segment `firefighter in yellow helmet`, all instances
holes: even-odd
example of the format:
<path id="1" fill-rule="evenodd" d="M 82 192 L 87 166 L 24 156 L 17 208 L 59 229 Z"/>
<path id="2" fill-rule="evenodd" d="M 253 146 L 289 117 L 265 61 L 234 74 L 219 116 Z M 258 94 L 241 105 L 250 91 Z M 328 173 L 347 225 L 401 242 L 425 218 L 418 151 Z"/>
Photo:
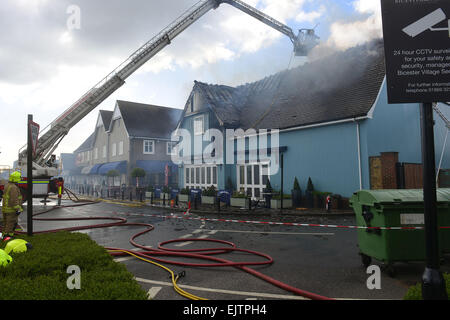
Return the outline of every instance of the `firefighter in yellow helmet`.
<path id="1" fill-rule="evenodd" d="M 2 234 L 3 232 L 3 241 L 7 241 L 11 239 L 14 235 L 14 231 L 17 225 L 18 221 L 18 217 L 23 210 L 22 205 L 23 201 L 21 193 L 18 184 L 21 180 L 21 173 L 17 171 L 11 174 L 9 179 L 9 183 L 5 187 L 3 197 L 2 211 L 3 217 Z"/>

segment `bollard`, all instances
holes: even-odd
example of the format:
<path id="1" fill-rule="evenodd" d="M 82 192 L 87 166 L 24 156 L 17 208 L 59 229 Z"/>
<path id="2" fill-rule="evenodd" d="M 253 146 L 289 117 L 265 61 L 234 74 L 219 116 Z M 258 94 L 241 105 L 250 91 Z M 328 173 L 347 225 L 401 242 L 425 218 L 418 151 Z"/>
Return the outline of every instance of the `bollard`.
<path id="1" fill-rule="evenodd" d="M 154 196 L 153 195 L 153 191 L 151 194 L 150 200 L 150 204 L 153 205 Z"/>
<path id="2" fill-rule="evenodd" d="M 124 199 L 124 191 L 122 191 L 122 202 Z"/>
<path id="3" fill-rule="evenodd" d="M 220 198 L 216 197 L 215 200 L 217 204 L 217 210 L 219 214 L 220 212 L 220 208 L 221 210 L 220 205 L 220 201 L 221 203 Z"/>
<path id="4" fill-rule="evenodd" d="M 143 202 L 143 194 L 141 190 L 140 195 L 140 202 Z"/>
<path id="5" fill-rule="evenodd" d="M 164 207 L 166 202 L 165 199 L 165 193 L 163 193 L 163 205 Z"/>
<path id="6" fill-rule="evenodd" d="M 130 191 L 130 195 L 129 200 L 132 201 L 132 191 Z"/>

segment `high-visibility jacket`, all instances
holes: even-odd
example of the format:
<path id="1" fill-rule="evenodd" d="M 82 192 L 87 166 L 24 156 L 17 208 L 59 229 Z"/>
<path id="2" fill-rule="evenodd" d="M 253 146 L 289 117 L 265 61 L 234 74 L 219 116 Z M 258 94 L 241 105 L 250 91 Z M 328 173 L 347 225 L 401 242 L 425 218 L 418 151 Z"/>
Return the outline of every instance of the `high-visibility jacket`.
<path id="1" fill-rule="evenodd" d="M 18 211 L 22 212 L 23 211 L 22 204 L 22 196 L 19 188 L 16 184 L 12 183 L 8 183 L 5 188 L 3 196 L 2 211 L 4 213 L 14 213 Z"/>

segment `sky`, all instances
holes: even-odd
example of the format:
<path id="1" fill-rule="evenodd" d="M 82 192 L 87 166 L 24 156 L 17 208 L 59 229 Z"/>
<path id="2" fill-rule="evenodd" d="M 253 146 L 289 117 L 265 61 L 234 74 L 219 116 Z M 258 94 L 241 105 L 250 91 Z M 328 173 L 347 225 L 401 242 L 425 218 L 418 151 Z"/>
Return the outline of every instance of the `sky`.
<path id="1" fill-rule="evenodd" d="M 25 145 L 27 116 L 31 113 L 42 130 L 135 51 L 197 2 L 197 0 L 3 0 L 0 9 L 0 165 L 12 165 L 21 147 Z M 128 78 L 125 84 L 71 129 L 58 148 L 56 154 L 73 152 L 94 130 L 99 110 L 113 110 L 117 99 L 183 109 L 195 81 L 236 86 L 259 80 L 287 68 L 292 56 L 292 44 L 289 38 L 248 15 L 226 4 L 222 4 L 218 9 L 209 12 L 175 39 L 172 43 Z M 291 63 L 292 67 L 339 50 L 344 50 L 382 36 L 380 0 L 243 0 L 287 25 L 295 31 L 301 28 L 315 28 L 321 42 L 307 58 L 295 57 Z"/>

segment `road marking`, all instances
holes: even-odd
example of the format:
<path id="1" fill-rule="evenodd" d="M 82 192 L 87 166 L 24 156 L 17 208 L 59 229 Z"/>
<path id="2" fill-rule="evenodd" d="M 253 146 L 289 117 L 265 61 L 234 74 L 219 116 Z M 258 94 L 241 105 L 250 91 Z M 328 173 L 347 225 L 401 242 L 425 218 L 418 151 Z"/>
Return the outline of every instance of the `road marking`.
<path id="1" fill-rule="evenodd" d="M 174 245 L 177 247 L 181 247 L 194 243 L 191 241 L 186 241 L 188 242 L 182 242 Z M 204 239 L 208 237 L 210 235 L 204 235 L 197 237 L 197 239 Z M 192 234 L 188 234 L 190 235 L 186 235 L 180 238 L 183 238 L 181 239 L 188 238 L 192 237 Z"/>
<path id="2" fill-rule="evenodd" d="M 135 259 L 135 257 L 130 255 L 130 256 L 123 257 L 114 259 L 112 259 L 116 262 L 122 262 L 130 260 Z M 143 249 L 137 248 L 134 248 L 130 249 L 123 249 L 126 251 L 144 251 Z M 148 245 L 147 247 L 152 248 L 150 247 L 153 247 Z"/>
<path id="3" fill-rule="evenodd" d="M 182 289 L 193 290 L 209 292 L 229 294 L 246 296 L 249 297 L 275 298 L 282 299 L 303 300 L 307 300 L 306 298 L 299 296 L 288 295 L 276 294 L 262 293 L 252 292 L 238 291 L 228 290 L 216 289 L 200 287 L 185 285 L 179 285 Z M 173 284 L 168 282 L 157 281 L 140 278 L 135 278 L 135 280 L 139 282 L 158 285 L 169 286 L 173 286 Z"/>
<path id="4" fill-rule="evenodd" d="M 163 287 L 151 287 L 148 291 L 148 300 L 153 300 L 162 288 Z"/>
<path id="5" fill-rule="evenodd" d="M 313 235 L 332 236 L 336 234 L 334 233 L 303 233 L 283 232 L 278 232 L 258 231 L 252 231 L 234 230 L 210 230 L 215 232 L 210 234 L 218 233 L 216 232 L 233 233 L 247 233 L 266 234 L 270 234 L 289 235 Z"/>

